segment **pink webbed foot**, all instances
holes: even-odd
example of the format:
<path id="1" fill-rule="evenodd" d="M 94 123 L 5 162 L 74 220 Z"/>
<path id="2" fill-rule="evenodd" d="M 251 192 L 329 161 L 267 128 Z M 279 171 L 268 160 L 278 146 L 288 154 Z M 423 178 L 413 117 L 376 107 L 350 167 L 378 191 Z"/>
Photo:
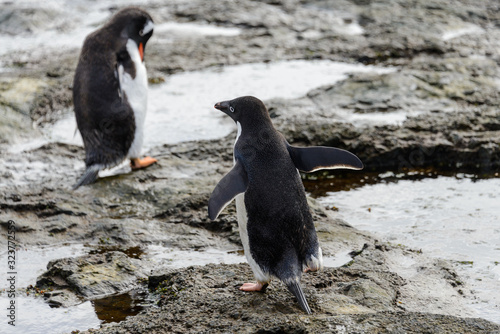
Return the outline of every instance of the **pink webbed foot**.
<path id="1" fill-rule="evenodd" d="M 137 158 L 131 159 L 131 163 L 130 163 L 132 170 L 136 170 L 138 169 L 145 168 L 157 162 L 157 159 L 152 158 L 148 156 L 149 157 L 144 157 L 143 159 L 139 159 Z"/>
<path id="2" fill-rule="evenodd" d="M 244 283 L 239 289 L 239 290 L 249 292 L 265 292 L 266 289 L 268 285 L 267 283 L 262 283 L 259 282 L 255 283 Z"/>
<path id="3" fill-rule="evenodd" d="M 303 271 L 304 273 L 311 272 L 315 272 L 319 270 L 321 268 L 314 268 L 306 267 Z"/>
<path id="4" fill-rule="evenodd" d="M 311 258 L 306 261 L 304 270 L 303 271 L 304 273 L 311 272 L 315 272 L 321 270 L 322 270 L 323 267 L 321 249 L 319 252 L 319 256 L 311 256 Z"/>

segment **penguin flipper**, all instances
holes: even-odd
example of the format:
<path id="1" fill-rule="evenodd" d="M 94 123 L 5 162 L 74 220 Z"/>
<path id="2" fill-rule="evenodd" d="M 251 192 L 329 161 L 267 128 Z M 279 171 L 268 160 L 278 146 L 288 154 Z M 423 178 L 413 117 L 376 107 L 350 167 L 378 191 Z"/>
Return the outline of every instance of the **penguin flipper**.
<path id="1" fill-rule="evenodd" d="M 123 84 L 123 75 L 124 69 L 122 64 L 118 62 L 115 66 L 115 72 L 114 70 L 115 78 L 119 79 L 118 80 L 118 94 L 121 101 L 123 104 L 123 92 L 122 88 Z"/>
<path id="2" fill-rule="evenodd" d="M 313 172 L 322 169 L 348 169 L 359 170 L 363 169 L 363 164 L 359 158 L 351 152 L 337 148 L 320 146 L 306 147 L 305 148 L 292 146 L 287 143 L 287 149 L 297 169 L 304 172 Z"/>
<path id="3" fill-rule="evenodd" d="M 312 314 L 311 310 L 309 307 L 306 299 L 302 289 L 298 281 L 294 280 L 285 283 L 288 289 L 296 298 L 301 308 L 308 314 Z"/>
<path id="4" fill-rule="evenodd" d="M 227 173 L 219 182 L 214 189 L 210 197 L 208 204 L 208 210 L 209 218 L 212 220 L 216 219 L 220 213 L 237 195 L 246 191 L 248 182 L 246 171 L 241 163 L 236 159 L 236 163 L 230 172 Z"/>
<path id="5" fill-rule="evenodd" d="M 83 185 L 91 184 L 92 183 L 97 179 L 98 173 L 101 168 L 97 165 L 92 165 L 86 169 L 84 173 L 79 180 L 73 187 L 73 190 L 75 190 L 79 187 Z"/>

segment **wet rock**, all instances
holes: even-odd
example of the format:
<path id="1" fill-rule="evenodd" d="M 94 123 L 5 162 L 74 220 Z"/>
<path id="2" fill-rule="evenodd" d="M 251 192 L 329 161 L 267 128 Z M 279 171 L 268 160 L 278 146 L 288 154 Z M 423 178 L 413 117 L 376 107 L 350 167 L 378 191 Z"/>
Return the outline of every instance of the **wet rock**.
<path id="1" fill-rule="evenodd" d="M 67 306 L 67 302 L 74 302 L 75 298 L 66 297 L 73 292 L 82 297 L 90 299 L 118 293 L 130 290 L 134 286 L 139 282 L 137 281 L 146 277 L 140 269 L 139 261 L 129 257 L 121 252 L 112 251 L 110 252 L 93 254 L 76 258 L 67 258 L 51 261 L 47 266 L 47 271 L 37 278 L 37 289 L 50 289 L 51 291 L 46 297 L 54 304 L 58 303 Z M 64 298 L 53 298 L 64 295 Z M 64 292 L 58 293 L 59 290 Z"/>
<path id="2" fill-rule="evenodd" d="M 304 275 L 303 282 L 314 316 L 304 316 L 289 292 L 276 281 L 265 294 L 244 294 L 236 288 L 252 276 L 248 265 L 214 265 L 176 270 L 159 270 L 150 275 L 147 255 L 131 259 L 118 249 L 159 244 L 177 249 L 198 250 L 210 247 L 225 250 L 240 248 L 234 206 L 229 206 L 214 223 L 207 218 L 206 201 L 216 182 L 231 168 L 234 134 L 220 140 L 183 143 L 152 148 L 151 152 L 160 162 L 146 170 L 110 176 L 75 192 L 69 190 L 83 170 L 83 148 L 59 143 L 41 144 L 25 148 L 13 146 L 28 138 L 43 138 L 31 123 L 42 129 L 71 111 L 71 82 L 79 50 L 61 48 L 32 55 L 27 51 L 0 55 L 0 62 L 8 71 L 2 72 L 0 106 L 0 185 L 4 196 L 0 196 L 0 225 L 4 227 L 9 219 L 16 220 L 17 236 L 24 247 L 76 242 L 108 249 L 81 258 L 54 260 L 39 283 L 58 287 L 45 296 L 53 306 L 73 305 L 100 293 L 112 294 L 148 275 L 152 287 L 160 287 L 162 308 L 149 310 L 118 325 L 109 325 L 95 332 L 113 333 L 198 332 L 401 332 L 496 332 L 500 328 L 486 321 L 472 318 L 462 303 L 471 293 L 445 262 L 433 260 L 411 250 L 375 242 L 372 237 L 351 227 L 310 199 L 311 207 L 325 257 L 353 251 L 354 260 L 347 266 Z M 426 167 L 455 171 L 464 170 L 491 175 L 499 170 L 499 145 L 498 91 L 500 35 L 500 4 L 494 0 L 471 3 L 437 0 L 409 3 L 404 0 L 356 1 L 292 0 L 206 2 L 199 0 L 150 4 L 156 23 L 187 22 L 241 29 L 238 36 L 164 35 L 148 46 L 147 65 L 152 77 L 167 80 L 170 73 L 246 63 L 298 59 L 327 59 L 397 67 L 387 74 L 355 74 L 338 83 L 315 89 L 301 99 L 265 101 L 277 126 L 294 145 L 329 145 L 348 149 L 361 157 L 368 171 L 403 170 Z M 13 3 L 0 17 L 0 31 L 14 35 L 53 29 L 66 31 L 79 22 L 52 25 L 50 18 L 62 12 L 18 9 Z M 358 120 L 368 116 L 388 115 L 399 112 L 410 116 L 403 122 L 384 124 Z"/>
<path id="3" fill-rule="evenodd" d="M 2 105 L 0 105 L 0 143 L 7 144 L 17 139 L 24 137 L 21 134 L 31 128 L 31 122 L 30 118 L 16 111 L 10 107 Z M 2 178 L 11 178 L 13 174 L 3 171 Z M 0 152 L 4 149 L 0 148 Z"/>
<path id="4" fill-rule="evenodd" d="M 3 9 L 0 15 L 0 32 L 8 34 L 16 35 L 24 33 L 31 33 L 51 27 L 61 13 L 57 8 L 44 8 L 40 7 L 36 8 L 17 7 L 12 3 L 3 4 Z"/>
<path id="5" fill-rule="evenodd" d="M 44 292 L 43 297 L 46 301 L 50 307 L 68 307 L 75 306 L 82 303 L 84 300 L 76 294 L 69 290 L 57 290 L 53 291 Z"/>
<path id="6" fill-rule="evenodd" d="M 159 333 L 164 331 L 193 333 L 203 331 L 250 333 L 263 332 L 269 333 L 288 332 L 373 332 L 379 330 L 390 331 L 403 328 L 408 333 L 421 333 L 423 327 L 428 333 L 457 332 L 483 332 L 499 330 L 499 326 L 486 321 L 461 318 L 452 315 L 428 314 L 412 311 L 404 311 L 400 301 L 403 287 L 418 284 L 416 280 L 402 277 L 387 270 L 360 271 L 355 265 L 338 268 L 326 268 L 322 272 L 303 274 L 302 284 L 313 313 L 310 317 L 302 313 L 293 297 L 282 283 L 273 282 L 264 293 L 245 293 L 238 290 L 239 285 L 253 278 L 248 264 L 235 265 L 210 265 L 160 273 L 150 276 L 150 288 L 154 288 L 160 296 L 160 308 L 152 308 L 118 324 L 108 324 L 97 330 L 90 330 L 86 333 Z M 384 253 L 398 253 L 402 250 L 376 244 L 364 250 L 360 255 L 372 262 L 376 257 L 388 267 Z M 438 263 L 437 270 L 427 274 L 431 276 L 441 276 Z M 424 296 L 421 302 L 429 302 L 428 296 Z M 412 298 L 419 300 L 419 294 L 415 293 Z M 457 307 L 454 312 L 461 313 L 461 307 Z M 414 257 L 420 255 L 406 251 Z"/>
<path id="7" fill-rule="evenodd" d="M 446 89 L 423 89 L 425 96 L 417 93 L 418 87 L 424 87 L 414 75 L 410 76 L 395 73 L 382 75 L 369 75 L 370 80 L 364 80 L 365 74 L 354 76 L 333 86 L 322 87 L 311 92 L 304 98 L 286 101 L 274 100 L 269 103 L 275 116 L 274 121 L 278 128 L 292 144 L 319 145 L 333 146 L 347 149 L 357 154 L 363 162 L 366 170 L 396 170 L 400 171 L 431 167 L 441 171 L 461 170 L 479 174 L 491 174 L 500 167 L 500 147 L 494 144 L 500 141 L 500 132 L 496 130 L 500 121 L 497 110 L 487 105 L 472 107 L 466 111 L 450 109 L 454 104 Z M 350 124 L 342 120 L 345 116 L 356 112 L 367 113 L 396 110 L 400 111 L 413 109 L 425 110 L 421 115 L 409 116 L 402 124 L 390 125 Z M 496 89 L 490 81 L 480 90 L 483 97 L 489 95 L 481 101 L 498 101 Z M 390 81 L 395 77 L 404 77 L 412 82 L 400 87 L 401 80 Z"/>
<path id="8" fill-rule="evenodd" d="M 35 103 L 37 97 L 47 85 L 46 81 L 33 78 L 14 78 L 0 78 L 0 144 L 9 144 L 21 140 L 38 136 L 39 132 L 32 127 L 32 123 L 30 113 Z M 6 148 L 0 147 L 0 152 Z"/>
<path id="9" fill-rule="evenodd" d="M 350 109 L 356 113 L 361 113 L 410 110 L 424 111 L 431 110 L 449 110 L 456 105 L 455 101 L 462 100 L 475 105 L 496 103 L 498 101 L 497 86 L 495 79 L 496 72 L 490 72 L 488 76 L 476 74 L 470 68 L 464 74 L 457 70 L 444 72 L 428 71 L 404 71 L 385 74 L 354 74 L 349 78 L 335 85 L 318 89 L 309 93 L 308 96 L 320 110 L 318 115 L 330 116 L 338 108 Z M 447 64 L 451 65 L 459 61 L 458 59 L 448 59 Z M 475 63 L 469 62 L 469 66 L 473 67 Z"/>
<path id="10" fill-rule="evenodd" d="M 48 85 L 46 81 L 34 78 L 25 78 L 19 79 L 15 78 L 11 78 L 7 80 L 2 80 L 1 86 L 2 93 L 0 101 L 1 104 L 9 106 L 15 110 L 25 115 L 30 115 L 30 112 L 33 107 L 34 100 Z"/>

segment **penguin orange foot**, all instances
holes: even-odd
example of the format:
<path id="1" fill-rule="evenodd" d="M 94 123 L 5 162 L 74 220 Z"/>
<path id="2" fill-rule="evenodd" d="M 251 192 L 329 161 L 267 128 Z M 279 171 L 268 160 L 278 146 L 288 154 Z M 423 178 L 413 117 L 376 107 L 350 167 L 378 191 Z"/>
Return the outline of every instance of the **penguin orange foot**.
<path id="1" fill-rule="evenodd" d="M 131 163 L 130 163 L 132 170 L 135 170 L 145 168 L 157 162 L 157 159 L 153 158 L 148 156 L 149 157 L 145 157 L 142 159 L 137 158 L 131 159 Z"/>
<path id="2" fill-rule="evenodd" d="M 76 121 L 84 143 L 86 171 L 72 189 L 92 183 L 97 179 L 99 171 L 119 165 L 127 159 L 133 159 L 140 156 L 144 137 L 144 125 L 147 108 L 148 80 L 144 60 L 146 45 L 153 33 L 154 25 L 152 18 L 147 12 L 134 7 L 127 7 L 117 12 L 106 24 L 87 36 L 84 42 L 73 81 L 73 98 Z M 151 165 L 156 160 L 149 158 L 133 165 L 141 168 Z"/>
<path id="3" fill-rule="evenodd" d="M 268 285 L 267 283 L 262 283 L 259 282 L 255 283 L 244 283 L 239 289 L 239 290 L 249 292 L 265 292 L 266 289 Z"/>

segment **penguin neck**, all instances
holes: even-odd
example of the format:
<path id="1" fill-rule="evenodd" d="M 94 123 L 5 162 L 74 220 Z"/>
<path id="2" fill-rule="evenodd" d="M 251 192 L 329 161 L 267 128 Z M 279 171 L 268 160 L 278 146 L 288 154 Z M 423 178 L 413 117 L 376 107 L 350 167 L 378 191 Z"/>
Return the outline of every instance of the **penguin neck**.
<path id="1" fill-rule="evenodd" d="M 130 38 L 127 40 L 126 47 L 127 51 L 129 54 L 134 64 L 139 65 L 143 63 L 143 62 L 140 55 L 138 45 L 136 41 Z"/>
<path id="2" fill-rule="evenodd" d="M 237 151 L 239 156 L 243 157 L 249 153 L 248 150 L 253 148 L 259 151 L 273 146 L 282 142 L 280 133 L 279 133 L 270 122 L 260 123 L 255 124 L 255 123 L 249 125 L 245 123 L 242 124 L 240 121 L 236 121 L 238 129 L 233 148 L 233 164 L 236 164 L 236 159 L 235 155 Z"/>
<path id="3" fill-rule="evenodd" d="M 237 126 L 237 133 L 235 141 L 235 146 L 238 140 L 241 135 L 242 131 L 242 127 L 240 122 L 238 121 L 236 122 Z"/>
<path id="4" fill-rule="evenodd" d="M 271 118 L 264 118 L 258 117 L 250 118 L 249 117 L 236 121 L 238 127 L 242 129 L 237 133 L 239 134 L 237 138 L 242 135 L 244 137 L 257 135 L 263 131 L 275 131 L 275 129 L 270 119 Z"/>
<path id="5" fill-rule="evenodd" d="M 233 148 L 233 153 L 235 150 L 235 147 L 241 135 L 242 131 L 242 127 L 240 122 L 238 121 L 236 121 L 237 127 L 237 134 Z M 234 158 L 234 152 L 233 154 L 233 165 L 237 164 L 236 163 L 235 156 Z"/>

